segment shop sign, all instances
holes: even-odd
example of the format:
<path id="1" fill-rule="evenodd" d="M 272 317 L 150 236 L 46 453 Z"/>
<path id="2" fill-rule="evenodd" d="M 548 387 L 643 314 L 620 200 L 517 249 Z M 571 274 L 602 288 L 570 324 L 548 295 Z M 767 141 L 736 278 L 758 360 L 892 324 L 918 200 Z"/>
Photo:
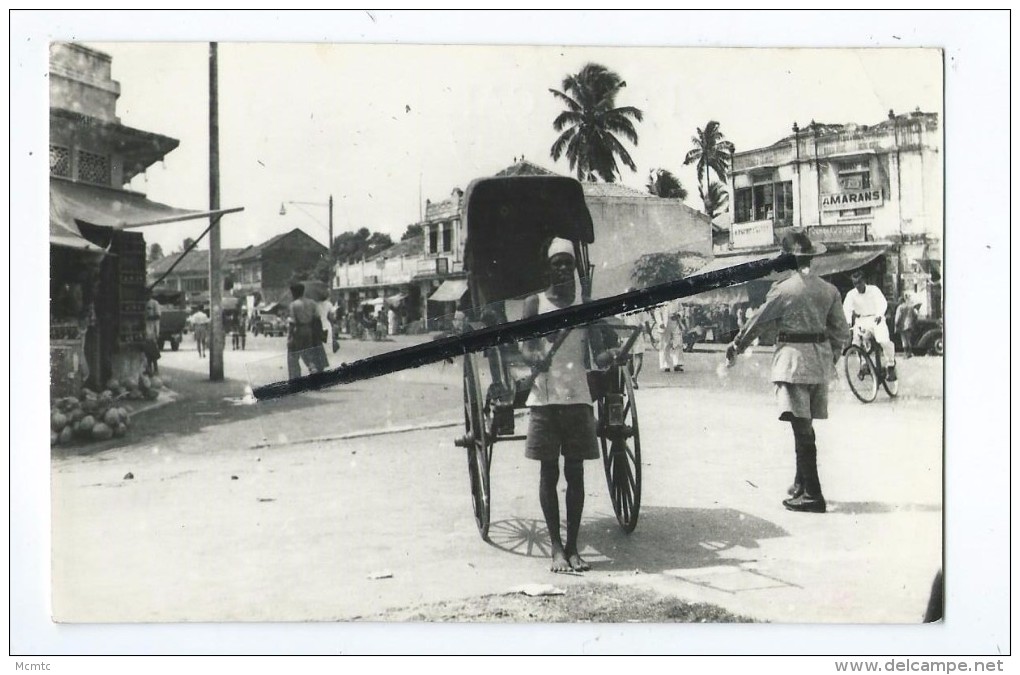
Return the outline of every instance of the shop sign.
<path id="1" fill-rule="evenodd" d="M 845 224 L 841 225 L 815 226 L 808 227 L 808 234 L 811 239 L 816 241 L 833 243 L 840 242 L 858 242 L 866 240 L 867 228 L 867 224 Z"/>
<path id="2" fill-rule="evenodd" d="M 821 209 L 826 211 L 876 207 L 882 205 L 883 201 L 882 189 L 869 189 L 867 190 L 851 190 L 821 195 Z"/>
<path id="3" fill-rule="evenodd" d="M 773 223 L 772 219 L 761 220 L 730 224 L 731 240 L 733 248 L 744 248 L 762 246 L 770 246 L 774 244 Z"/>

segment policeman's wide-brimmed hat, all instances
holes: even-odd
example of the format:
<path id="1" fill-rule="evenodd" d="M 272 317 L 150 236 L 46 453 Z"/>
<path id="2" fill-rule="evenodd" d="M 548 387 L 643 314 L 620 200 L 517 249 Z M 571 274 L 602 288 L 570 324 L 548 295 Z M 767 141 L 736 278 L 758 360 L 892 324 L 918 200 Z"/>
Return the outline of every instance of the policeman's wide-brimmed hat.
<path id="1" fill-rule="evenodd" d="M 790 230 L 783 235 L 780 242 L 781 250 L 785 253 L 792 254 L 799 257 L 807 257 L 820 255 L 826 252 L 826 248 L 822 243 L 813 243 L 805 231 Z"/>

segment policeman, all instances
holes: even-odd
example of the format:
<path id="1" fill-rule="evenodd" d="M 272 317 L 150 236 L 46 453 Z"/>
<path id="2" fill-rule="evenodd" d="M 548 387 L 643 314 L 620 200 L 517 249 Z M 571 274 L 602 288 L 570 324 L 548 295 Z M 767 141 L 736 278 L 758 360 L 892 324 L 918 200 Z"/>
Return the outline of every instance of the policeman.
<path id="1" fill-rule="evenodd" d="M 773 285 L 762 306 L 737 334 L 725 353 L 729 364 L 770 324 L 779 330 L 772 366 L 772 379 L 775 384 L 780 420 L 790 422 L 794 436 L 796 457 L 796 472 L 793 486 L 789 490 L 790 498 L 783 501 L 785 508 L 794 511 L 824 513 L 826 509 L 817 470 L 817 451 L 812 419 L 827 419 L 828 380 L 850 334 L 838 290 L 811 272 L 811 259 L 825 251 L 824 245 L 813 243 L 804 232 L 791 230 L 781 240 L 782 250 L 795 256 L 798 269 L 790 277 Z"/>

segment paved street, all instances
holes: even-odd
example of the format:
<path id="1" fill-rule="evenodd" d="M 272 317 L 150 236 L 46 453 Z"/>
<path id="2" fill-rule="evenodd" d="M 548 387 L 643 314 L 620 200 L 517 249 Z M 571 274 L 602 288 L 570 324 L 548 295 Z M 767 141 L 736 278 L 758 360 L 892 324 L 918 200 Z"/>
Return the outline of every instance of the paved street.
<path id="1" fill-rule="evenodd" d="M 587 502 L 580 540 L 595 569 L 583 577 L 549 574 L 537 490 L 537 465 L 524 459 L 522 442 L 497 444 L 492 472 L 492 544 L 481 542 L 472 519 L 464 452 L 451 442 L 463 431 L 458 426 L 375 434 L 461 418 L 461 363 L 441 364 L 269 404 L 239 405 L 245 384 L 285 372 L 282 338 L 252 338 L 246 352 L 226 351 L 227 383 L 204 382 L 207 362 L 199 359 L 190 340 L 159 362 L 180 399 L 135 417 L 129 436 L 118 443 L 61 452 L 53 459 L 54 593 L 56 618 L 79 621 L 348 619 L 427 602 L 500 592 L 520 583 L 574 584 L 589 579 L 639 585 L 685 599 L 710 602 L 747 616 L 783 622 L 919 622 L 942 551 L 942 359 L 901 360 L 901 398 L 862 405 L 839 383 L 834 386 L 829 421 L 817 423 L 821 477 L 831 512 L 826 515 L 789 513 L 780 504 L 793 473 L 792 439 L 787 425 L 777 422 L 767 375 L 770 352 L 762 348 L 721 374 L 718 346 L 687 355 L 687 373 L 659 373 L 649 351 L 638 397 L 644 470 L 643 506 L 637 530 L 629 537 L 617 529 L 599 462 L 587 464 Z M 341 359 L 348 360 L 411 343 L 412 337 L 381 343 L 342 342 Z"/>

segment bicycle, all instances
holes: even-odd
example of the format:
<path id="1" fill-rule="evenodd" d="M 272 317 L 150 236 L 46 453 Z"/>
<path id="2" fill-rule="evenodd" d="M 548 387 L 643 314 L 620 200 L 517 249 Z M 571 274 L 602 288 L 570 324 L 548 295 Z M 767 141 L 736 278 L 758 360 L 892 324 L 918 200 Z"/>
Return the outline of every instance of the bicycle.
<path id="1" fill-rule="evenodd" d="M 853 330 L 858 338 L 843 350 L 845 376 L 850 387 L 856 397 L 863 403 L 869 403 L 875 400 L 880 384 L 891 398 L 898 396 L 899 379 L 889 381 L 886 376 L 886 369 L 881 362 L 881 352 L 871 332 L 862 324 L 855 324 Z"/>

